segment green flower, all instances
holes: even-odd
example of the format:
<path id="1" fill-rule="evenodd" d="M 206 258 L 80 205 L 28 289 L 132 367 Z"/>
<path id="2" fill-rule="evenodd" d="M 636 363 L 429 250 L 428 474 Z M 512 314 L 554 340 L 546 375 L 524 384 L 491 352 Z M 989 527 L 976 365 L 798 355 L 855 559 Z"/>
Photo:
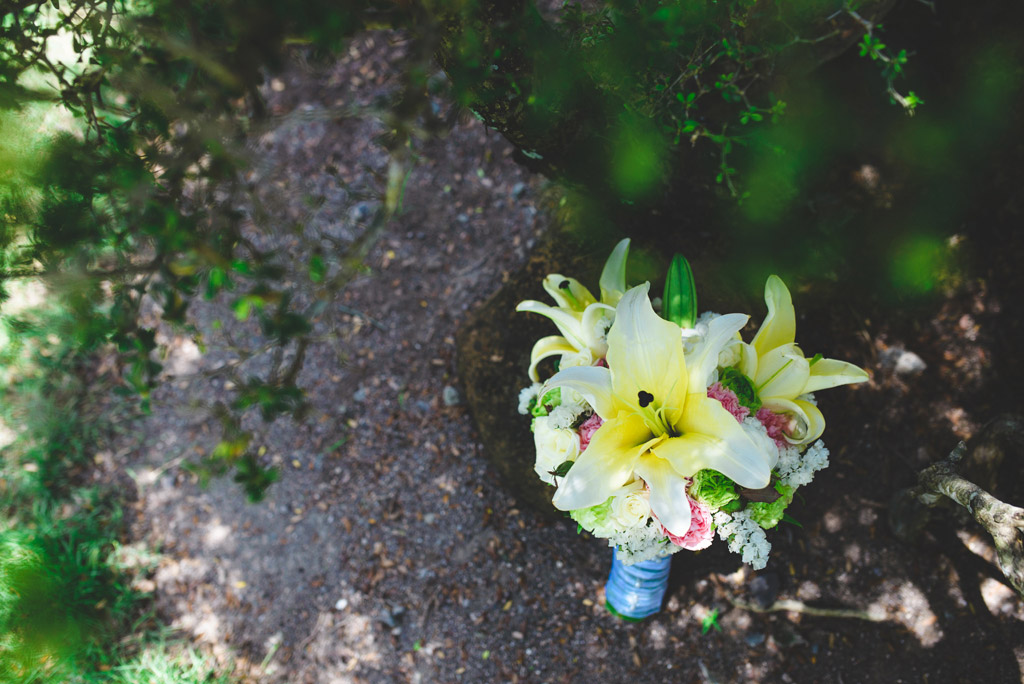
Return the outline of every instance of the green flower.
<path id="1" fill-rule="evenodd" d="M 532 400 L 529 405 L 529 411 L 532 416 L 537 417 L 541 417 L 549 415 L 552 410 L 561 404 L 561 392 L 559 387 L 546 392 L 543 396 Z"/>
<path id="2" fill-rule="evenodd" d="M 612 509 L 612 502 L 614 497 L 610 497 L 604 502 L 594 506 L 569 511 L 570 517 L 584 529 L 598 537 L 608 537 L 615 533 L 619 527 L 614 524 Z"/>
<path id="3" fill-rule="evenodd" d="M 738 500 L 739 496 L 735 490 L 735 484 L 732 480 L 716 470 L 710 469 L 703 469 L 694 474 L 688 492 L 689 496 L 693 499 L 704 504 L 713 511 L 717 511 L 733 501 Z"/>
<path id="4" fill-rule="evenodd" d="M 751 519 L 764 529 L 774 528 L 783 518 L 784 512 L 793 499 L 795 487 L 779 483 L 774 486 L 780 496 L 775 502 L 751 502 L 747 507 Z"/>

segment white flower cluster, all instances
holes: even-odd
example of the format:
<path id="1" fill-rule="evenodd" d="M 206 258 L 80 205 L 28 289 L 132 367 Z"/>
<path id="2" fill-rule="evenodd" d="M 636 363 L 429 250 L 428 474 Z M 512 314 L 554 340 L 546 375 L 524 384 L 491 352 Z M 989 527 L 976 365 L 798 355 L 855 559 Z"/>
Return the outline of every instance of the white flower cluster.
<path id="1" fill-rule="evenodd" d="M 713 519 L 720 538 L 728 543 L 729 550 L 734 553 L 741 553 L 743 562 L 748 564 L 755 570 L 763 569 L 766 565 L 771 548 L 771 544 L 767 540 L 765 532 L 750 516 L 746 510 L 741 510 L 730 514 L 723 511 L 716 512 Z"/>
<path id="2" fill-rule="evenodd" d="M 821 439 L 814 443 L 802 454 L 794 447 L 780 449 L 780 456 L 776 469 L 783 483 L 795 487 L 806 485 L 813 480 L 814 473 L 829 466 L 829 452 Z"/>
<path id="3" fill-rule="evenodd" d="M 625 564 L 633 564 L 668 556 L 683 549 L 669 542 L 658 523 L 653 522 L 650 524 L 640 525 L 627 529 L 608 538 L 608 547 L 616 547 L 616 557 Z"/>
<path id="4" fill-rule="evenodd" d="M 518 412 L 523 415 L 529 414 L 529 407 L 531 402 L 538 397 L 538 393 L 543 386 L 539 383 L 533 383 L 532 385 L 521 390 L 519 394 Z"/>
<path id="5" fill-rule="evenodd" d="M 570 429 L 577 420 L 581 414 L 588 410 L 585 401 L 578 403 L 574 401 L 577 397 L 566 396 L 570 394 L 566 389 L 562 389 L 563 398 L 562 403 L 551 411 L 548 416 L 551 421 L 551 426 L 556 429 Z"/>
<path id="6" fill-rule="evenodd" d="M 695 323 L 693 328 L 683 328 L 681 331 L 684 349 L 684 353 L 691 354 L 705 339 L 709 331 L 709 323 L 721 315 L 711 312 L 705 312 L 700 315 Z"/>

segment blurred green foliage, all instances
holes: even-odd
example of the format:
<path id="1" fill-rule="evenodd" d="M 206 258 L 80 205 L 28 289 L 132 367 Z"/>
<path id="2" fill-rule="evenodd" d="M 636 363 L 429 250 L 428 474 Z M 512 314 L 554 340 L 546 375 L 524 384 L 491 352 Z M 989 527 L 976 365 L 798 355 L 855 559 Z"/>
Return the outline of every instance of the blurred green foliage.
<path id="1" fill-rule="evenodd" d="M 787 105 L 770 87 L 777 68 L 798 73 L 812 67 L 834 50 L 863 36 L 865 54 L 885 64 L 890 90 L 906 59 L 881 45 L 875 17 L 886 2 L 632 1 L 569 3 L 546 16 L 526 0 L 387 2 L 152 0 L 15 1 L 0 9 L 0 129 L 6 142 L 0 155 L 0 303 L 15 278 L 41 281 L 60 315 L 40 324 L 40 335 L 55 334 L 78 354 L 116 348 L 121 386 L 139 397 L 143 411 L 162 370 L 152 312 L 198 338 L 188 313 L 195 300 L 225 300 L 241 322 L 255 317 L 261 336 L 242 357 L 270 359 L 257 373 L 232 365 L 222 372 L 232 380 L 234 396 L 210 408 L 223 426 L 222 443 L 193 467 L 204 478 L 232 470 L 254 500 L 276 476 L 251 449 L 257 441 L 238 417 L 252 411 L 268 422 L 287 414 L 301 419 L 306 407 L 297 378 L 314 332 L 312 321 L 351 279 L 391 213 L 400 208 L 415 136 L 443 130 L 445 122 L 431 105 L 441 91 L 508 136 L 535 168 L 588 191 L 606 192 L 627 205 L 656 206 L 679 182 L 705 174 L 738 199 L 748 198 L 752 217 L 779 216 L 798 181 L 782 162 L 753 163 L 746 172 L 733 161 L 738 149 L 757 145 L 783 150 L 799 143 L 762 133 L 784 119 Z M 381 141 L 392 154 L 381 211 L 371 218 L 363 236 L 328 255 L 318 244 L 298 271 L 253 230 L 284 231 L 250 219 L 258 202 L 244 179 L 253 162 L 245 141 L 268 124 L 260 87 L 293 49 L 324 60 L 345 49 L 349 38 L 366 29 L 394 30 L 406 41 L 399 85 L 377 111 L 392 130 Z M 296 296 L 296 278 L 316 294 L 313 306 Z M 750 189 L 741 188 L 736 174 L 748 173 Z M 448 75 L 447 87 L 436 77 L 438 63 Z"/>
<path id="2" fill-rule="evenodd" d="M 82 343 L 98 336 L 75 337 L 82 320 L 61 299 L 50 297 L 38 281 L 22 280 L 10 284 L 11 300 L 0 325 L 0 498 L 0 684 L 47 684 L 51 682 L 86 682 L 127 684 L 229 682 L 197 653 L 166 641 L 136 580 L 154 570 L 158 556 L 126 543 L 125 510 L 130 489 L 92 474 L 99 460 L 110 459 L 113 439 L 132 418 L 131 401 L 113 394 L 109 375 L 95 367 L 114 358 L 109 351 L 98 359 L 98 348 Z"/>

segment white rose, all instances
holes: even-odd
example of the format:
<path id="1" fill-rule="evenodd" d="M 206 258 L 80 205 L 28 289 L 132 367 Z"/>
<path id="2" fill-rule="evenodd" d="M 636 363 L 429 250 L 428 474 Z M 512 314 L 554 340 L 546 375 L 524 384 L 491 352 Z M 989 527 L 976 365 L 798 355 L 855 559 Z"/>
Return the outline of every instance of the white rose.
<path id="1" fill-rule="evenodd" d="M 566 353 L 562 354 L 559 364 L 559 370 L 571 367 L 584 366 L 589 366 L 593 365 L 594 359 L 592 352 L 589 348 L 585 348 L 575 353 Z"/>
<path id="2" fill-rule="evenodd" d="M 718 366 L 721 368 L 727 368 L 735 366 L 741 361 L 741 349 L 742 341 L 737 339 L 730 342 L 719 352 Z"/>
<path id="3" fill-rule="evenodd" d="M 628 529 L 645 523 L 650 516 L 651 511 L 648 498 L 649 494 L 639 481 L 625 487 L 614 497 L 611 507 L 613 516 L 619 524 Z"/>
<path id="4" fill-rule="evenodd" d="M 555 428 L 551 426 L 549 416 L 535 418 L 533 427 L 536 455 L 535 470 L 541 480 L 549 484 L 555 484 L 554 476 L 550 473 L 565 461 L 574 461 L 580 453 L 580 443 L 578 434 L 574 430 Z"/>

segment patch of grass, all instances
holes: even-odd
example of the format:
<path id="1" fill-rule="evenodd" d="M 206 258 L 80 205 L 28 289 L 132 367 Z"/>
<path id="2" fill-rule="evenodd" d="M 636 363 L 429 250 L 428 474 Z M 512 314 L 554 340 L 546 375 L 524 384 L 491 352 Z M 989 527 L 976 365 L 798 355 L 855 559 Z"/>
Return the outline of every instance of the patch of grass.
<path id="1" fill-rule="evenodd" d="M 105 672 L 100 672 L 83 679 L 83 683 L 94 684 L 232 684 L 233 680 L 230 673 L 219 673 L 215 664 L 197 650 L 174 643 L 169 643 L 157 636 L 150 635 L 144 648 L 132 657 L 124 659 L 116 666 Z"/>
<path id="2" fill-rule="evenodd" d="M 94 684 L 228 684 L 230 675 L 220 674 L 203 656 L 181 644 L 169 644 L 149 608 L 148 597 L 133 586 L 137 576 L 154 568 L 156 556 L 124 547 L 124 490 L 94 477 L 95 455 L 107 446 L 113 427 L 105 416 L 130 416 L 130 400 L 116 398 L 113 383 L 94 372 L 103 349 L 100 338 L 84 339 L 67 328 L 69 316 L 63 302 L 44 298 L 37 306 L 0 318 L 0 396 L 0 432 L 6 444 L 0 451 L 0 684 L 39 684 L 55 682 Z"/>

